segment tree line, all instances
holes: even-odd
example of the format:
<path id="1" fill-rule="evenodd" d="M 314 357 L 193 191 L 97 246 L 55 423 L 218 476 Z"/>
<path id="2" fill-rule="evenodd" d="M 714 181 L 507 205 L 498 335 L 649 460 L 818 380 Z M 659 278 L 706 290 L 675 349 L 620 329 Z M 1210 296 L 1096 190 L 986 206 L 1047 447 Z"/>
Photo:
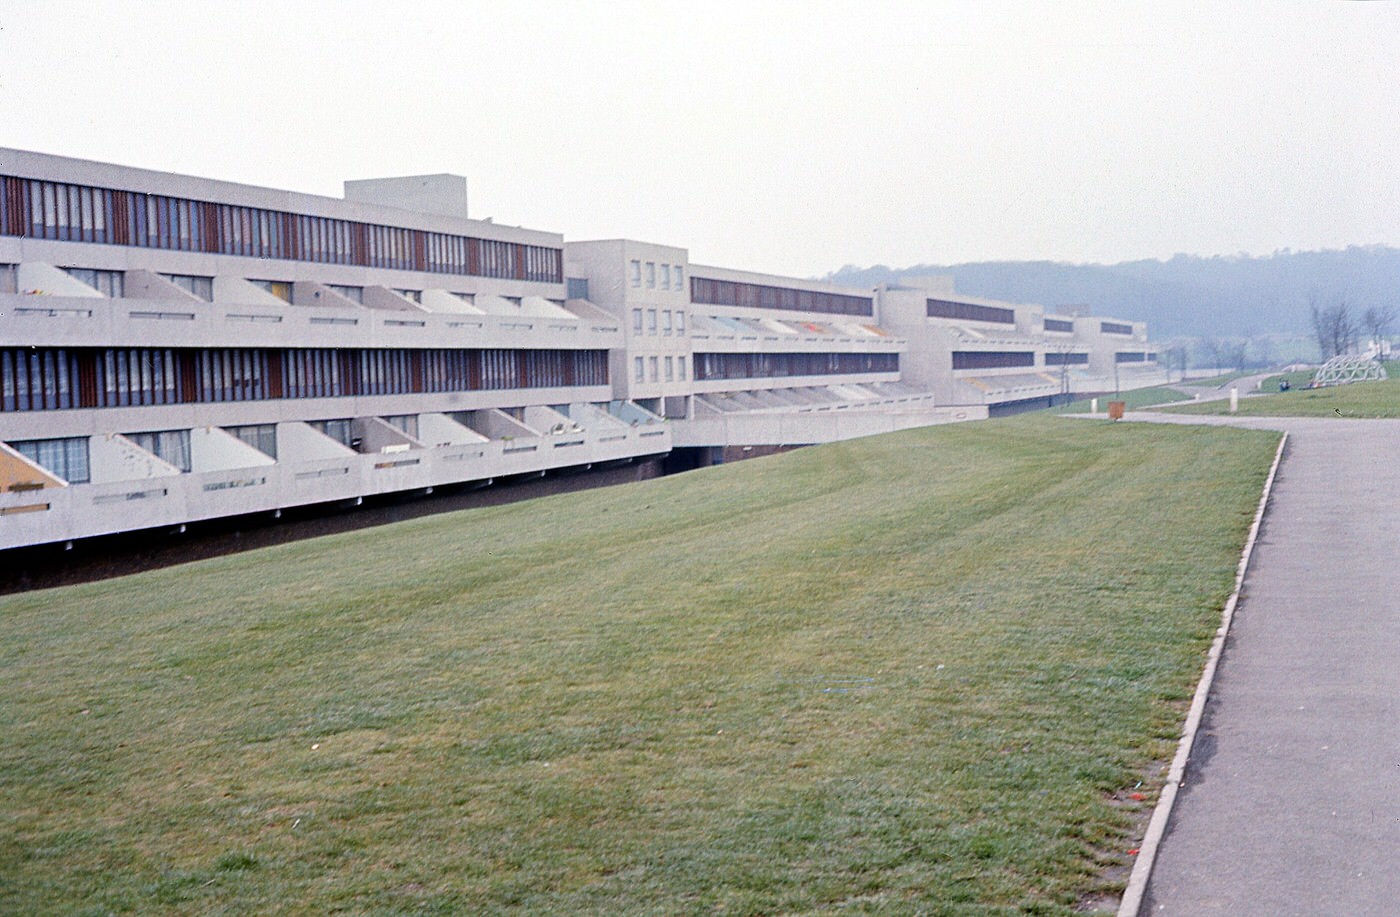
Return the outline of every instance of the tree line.
<path id="1" fill-rule="evenodd" d="M 1319 303 L 1317 295 L 1312 295 L 1309 300 L 1311 323 L 1322 360 L 1356 351 L 1361 337 L 1378 352 L 1386 339 L 1396 318 L 1395 306 L 1369 306 L 1358 316 L 1346 298 L 1341 298 L 1329 305 Z"/>

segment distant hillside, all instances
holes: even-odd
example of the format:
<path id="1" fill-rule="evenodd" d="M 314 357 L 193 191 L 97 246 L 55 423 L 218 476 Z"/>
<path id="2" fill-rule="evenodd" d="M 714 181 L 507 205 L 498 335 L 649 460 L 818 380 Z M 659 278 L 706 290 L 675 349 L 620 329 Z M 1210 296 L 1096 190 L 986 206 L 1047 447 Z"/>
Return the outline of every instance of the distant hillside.
<path id="1" fill-rule="evenodd" d="M 1087 306 L 1092 313 L 1146 321 L 1153 338 L 1250 336 L 1275 332 L 1310 333 L 1309 298 L 1313 295 L 1320 305 L 1332 305 L 1344 298 L 1357 313 L 1372 305 L 1400 304 L 1400 249 L 1383 246 L 1352 247 L 1339 251 L 1294 252 L 1285 250 L 1266 257 L 1177 255 L 1167 261 L 1145 260 L 1106 265 L 1046 262 L 988 262 L 951 265 L 920 264 L 904 268 L 846 266 L 824 279 L 863 288 L 907 276 L 935 274 L 952 275 L 958 292 L 1014 302 L 1039 303 L 1050 309 L 1068 305 Z"/>

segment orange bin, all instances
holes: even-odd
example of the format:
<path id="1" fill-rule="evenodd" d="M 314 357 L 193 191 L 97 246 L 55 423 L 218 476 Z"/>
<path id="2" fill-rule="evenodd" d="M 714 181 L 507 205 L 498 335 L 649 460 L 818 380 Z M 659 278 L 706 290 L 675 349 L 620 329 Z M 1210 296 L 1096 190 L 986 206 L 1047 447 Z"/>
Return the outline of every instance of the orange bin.
<path id="1" fill-rule="evenodd" d="M 1125 401 L 1110 401 L 1107 403 L 1108 417 L 1112 420 L 1122 420 L 1125 410 Z"/>

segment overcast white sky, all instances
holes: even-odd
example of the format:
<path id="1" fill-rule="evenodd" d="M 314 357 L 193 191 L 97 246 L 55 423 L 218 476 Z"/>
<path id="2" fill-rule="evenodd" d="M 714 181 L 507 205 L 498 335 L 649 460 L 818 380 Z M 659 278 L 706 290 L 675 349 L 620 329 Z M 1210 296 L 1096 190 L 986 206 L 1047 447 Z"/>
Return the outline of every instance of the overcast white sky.
<path id="1" fill-rule="evenodd" d="M 343 179 L 446 171 L 468 175 L 471 215 L 563 233 L 570 239 L 626 237 L 686 246 L 696 262 L 807 276 L 859 265 L 1039 258 L 1077 262 L 1400 243 L 1400 4 L 1387 2 L 810 2 L 261 2 L 0 0 L 0 145 L 337 196 Z"/>

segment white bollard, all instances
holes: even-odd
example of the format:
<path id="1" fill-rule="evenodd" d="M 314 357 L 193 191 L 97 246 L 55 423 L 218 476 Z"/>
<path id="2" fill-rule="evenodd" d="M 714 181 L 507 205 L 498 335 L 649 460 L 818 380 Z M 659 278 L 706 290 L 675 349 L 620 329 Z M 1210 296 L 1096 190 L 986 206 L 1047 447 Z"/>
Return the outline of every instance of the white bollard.
<path id="1" fill-rule="evenodd" d="M 1232 387 L 1230 394 L 1230 413 L 1236 413 L 1238 409 L 1239 394 L 1238 387 Z"/>
<path id="2" fill-rule="evenodd" d="M 1098 398 L 1092 398 L 1091 400 L 1090 413 L 1098 413 Z"/>

